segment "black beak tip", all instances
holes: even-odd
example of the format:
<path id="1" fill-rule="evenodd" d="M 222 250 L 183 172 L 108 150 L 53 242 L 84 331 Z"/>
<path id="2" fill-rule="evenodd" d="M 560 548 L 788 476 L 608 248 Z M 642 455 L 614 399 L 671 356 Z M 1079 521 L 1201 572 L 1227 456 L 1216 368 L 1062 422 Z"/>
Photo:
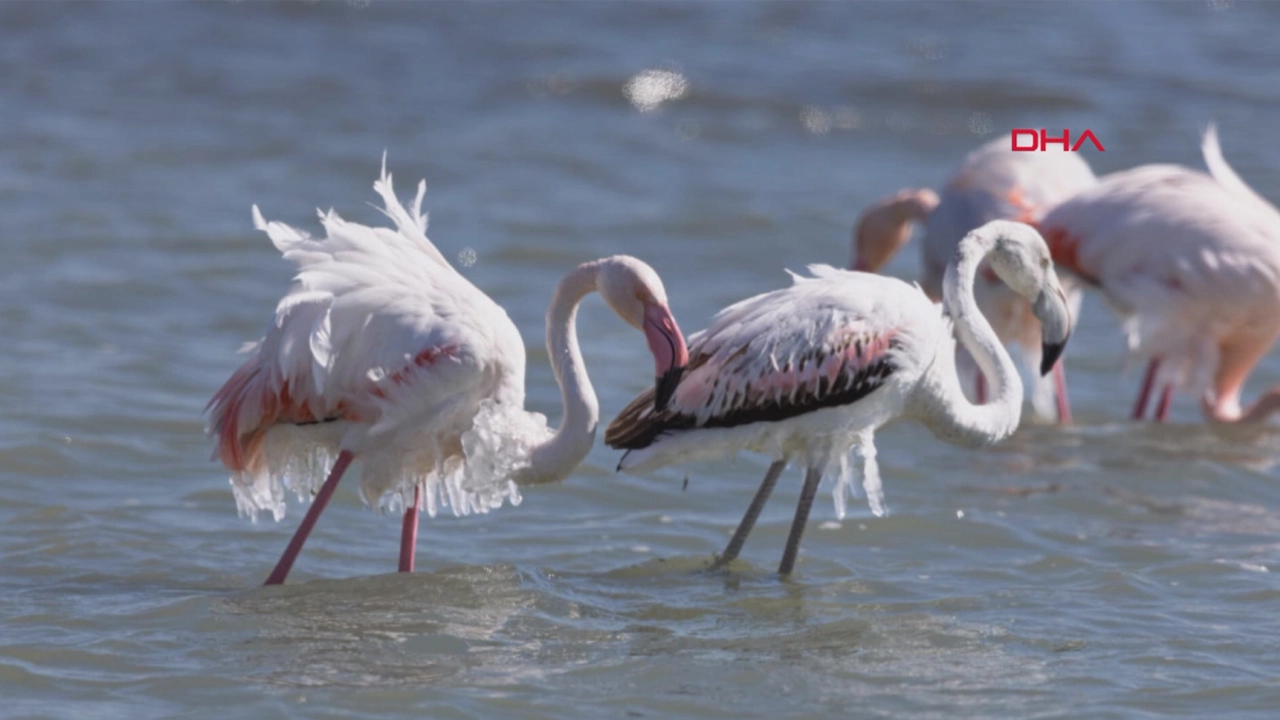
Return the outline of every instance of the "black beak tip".
<path id="1" fill-rule="evenodd" d="M 654 408 L 657 413 L 663 411 L 673 396 L 684 371 L 684 366 L 675 366 L 656 379 L 655 384 Z"/>
<path id="2" fill-rule="evenodd" d="M 1046 375 L 1051 371 L 1062 355 L 1066 345 L 1065 339 L 1063 342 L 1053 344 L 1047 343 L 1042 343 L 1042 360 L 1040 370 L 1042 376 Z"/>

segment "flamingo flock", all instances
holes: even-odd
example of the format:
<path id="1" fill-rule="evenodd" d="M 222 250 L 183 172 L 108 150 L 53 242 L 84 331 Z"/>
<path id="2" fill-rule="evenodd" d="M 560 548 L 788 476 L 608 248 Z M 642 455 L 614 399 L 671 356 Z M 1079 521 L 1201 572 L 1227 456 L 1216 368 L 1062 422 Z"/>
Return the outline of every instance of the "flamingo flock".
<path id="1" fill-rule="evenodd" d="M 802 465 L 805 479 L 777 573 L 792 574 L 813 501 L 824 476 L 836 477 L 833 499 L 840 516 L 859 476 L 873 515 L 885 513 L 873 433 L 896 419 L 916 420 L 947 444 L 977 448 L 1008 438 L 1020 425 L 1025 383 L 1005 345 L 1015 345 L 1031 379 L 1031 406 L 1040 417 L 1072 422 L 1061 356 L 1077 319 L 1082 291 L 1096 289 L 1120 317 L 1133 354 L 1148 366 L 1131 416 L 1141 420 L 1156 395 L 1155 420 L 1166 421 L 1174 389 L 1196 394 L 1210 422 L 1257 422 L 1280 410 L 1280 387 L 1242 406 L 1241 389 L 1253 368 L 1280 336 L 1280 212 L 1255 192 L 1226 164 L 1212 125 L 1201 144 L 1208 174 L 1173 165 L 1149 165 L 1097 178 L 1078 154 L 1012 153 L 1002 139 L 973 151 L 940 191 L 909 188 L 870 206 L 856 222 L 850 271 L 817 264 L 783 288 L 742 300 L 717 313 L 708 328 L 684 340 L 657 272 L 639 259 L 621 255 L 582 263 L 568 272 L 552 291 L 544 338 L 564 408 L 558 428 L 524 407 L 525 342 L 503 309 L 454 269 L 426 235 L 423 182 L 408 208 L 397 198 L 385 163 L 374 188 L 393 227 L 370 227 L 321 211 L 322 238 L 253 213 L 253 220 L 298 272 L 263 335 L 209 403 L 207 432 L 227 470 L 240 513 L 284 515 L 288 491 L 313 501 L 265 584 L 283 584 L 341 478 L 358 462 L 363 500 L 403 512 L 398 570 L 414 570 L 419 512 L 481 513 L 521 503 L 520 488 L 568 478 L 594 445 L 600 411 L 574 329 L 578 306 L 592 291 L 644 337 L 654 363 L 653 385 L 623 409 L 605 431 L 606 445 L 624 451 L 617 469 L 633 473 L 751 450 L 773 461 L 714 569 L 735 560 L 787 465 Z M 921 285 L 877 274 L 910 239 L 915 225 L 923 225 Z"/>

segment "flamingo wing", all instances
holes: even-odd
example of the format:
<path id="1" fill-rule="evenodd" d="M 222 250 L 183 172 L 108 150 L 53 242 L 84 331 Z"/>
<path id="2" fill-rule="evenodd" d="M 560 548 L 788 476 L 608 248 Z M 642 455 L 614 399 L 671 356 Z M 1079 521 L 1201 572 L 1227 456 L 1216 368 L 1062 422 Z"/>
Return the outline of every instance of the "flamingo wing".
<path id="1" fill-rule="evenodd" d="M 932 308 L 921 291 L 892 278 L 817 265 L 809 267 L 815 278 L 796 277 L 794 286 L 749 298 L 722 310 L 705 330 L 690 338 L 690 361 L 666 409 L 654 411 L 651 389 L 637 397 L 606 429 L 606 443 L 613 448 L 643 449 L 665 432 L 697 428 L 730 427 L 759 422 L 776 422 L 824 408 L 852 404 L 873 393 L 904 365 L 900 350 L 911 330 L 897 321 L 903 314 L 903 299 Z"/>

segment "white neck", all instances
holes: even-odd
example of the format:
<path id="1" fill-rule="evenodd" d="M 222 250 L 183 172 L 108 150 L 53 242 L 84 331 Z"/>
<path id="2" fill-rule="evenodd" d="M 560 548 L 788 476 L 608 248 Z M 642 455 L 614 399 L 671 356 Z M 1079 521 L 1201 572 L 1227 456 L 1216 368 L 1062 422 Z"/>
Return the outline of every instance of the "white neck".
<path id="1" fill-rule="evenodd" d="M 989 403 L 975 406 L 967 400 L 960 384 L 950 343 L 944 343 L 929 373 L 930 381 L 922 384 L 917 400 L 921 403 L 920 418 L 937 437 L 957 445 L 979 448 L 1010 436 L 1019 426 L 1023 394 L 1022 382 L 1010 357 L 976 304 L 973 294 L 974 281 L 979 264 L 994 247 L 996 236 L 972 233 L 963 240 L 957 250 L 958 259 L 947 267 L 943 285 L 944 307 L 952 319 L 960 342 L 973 356 L 993 391 Z"/>
<path id="2" fill-rule="evenodd" d="M 583 297 L 597 289 L 597 263 L 588 263 L 578 267 L 563 278 L 556 289 L 547 313 L 546 326 L 546 343 L 553 372 L 561 391 L 564 412 L 561 424 L 552 438 L 532 450 L 530 468 L 520 480 L 522 484 L 552 482 L 564 479 L 580 464 L 593 446 L 599 418 L 598 401 L 585 368 L 576 333 L 576 317 L 578 306 Z"/>

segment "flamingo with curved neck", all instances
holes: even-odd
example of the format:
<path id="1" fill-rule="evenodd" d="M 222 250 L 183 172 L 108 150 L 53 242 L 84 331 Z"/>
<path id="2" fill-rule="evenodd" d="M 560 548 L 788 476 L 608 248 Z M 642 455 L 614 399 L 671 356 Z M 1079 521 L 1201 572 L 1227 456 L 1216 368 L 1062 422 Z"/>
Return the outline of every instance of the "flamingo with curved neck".
<path id="1" fill-rule="evenodd" d="M 851 447 L 863 457 L 863 485 L 874 514 L 885 512 L 873 438 L 877 428 L 900 417 L 921 421 L 941 440 L 971 448 L 1006 439 L 1019 426 L 1023 388 L 1014 364 L 974 299 L 973 287 L 979 264 L 988 261 L 995 274 L 1030 305 L 1042 328 L 1041 374 L 1048 372 L 1060 357 L 1071 328 L 1070 312 L 1044 240 L 1031 226 L 1011 221 L 992 221 L 964 236 L 946 269 L 941 310 L 919 288 L 893 278 L 817 265 L 790 287 L 749 298 L 720 311 L 709 327 L 691 338 L 688 364 L 666 408 L 655 408 L 651 390 L 639 395 L 606 430 L 606 444 L 626 451 L 618 468 L 637 473 L 670 464 L 755 450 L 774 460 L 717 566 L 736 558 L 783 469 L 792 462 L 806 466 L 805 481 L 778 573 L 791 573 L 818 484 L 825 474 L 839 472 L 834 499 L 841 517 L 853 477 L 846 458 Z M 977 406 L 966 399 L 955 365 L 953 329 L 993 383 L 993 402 Z"/>
<path id="2" fill-rule="evenodd" d="M 413 570 L 419 509 L 424 504 L 433 516 L 438 502 L 449 504 L 457 515 L 486 511 L 520 499 L 517 485 L 551 482 L 567 477 L 592 447 L 598 422 L 598 404 L 581 356 L 575 325 L 578 304 L 595 290 L 625 322 L 644 332 L 655 362 L 655 404 L 664 406 L 687 360 L 687 349 L 656 271 L 634 257 L 616 256 L 581 264 L 559 283 L 547 314 L 547 346 L 564 405 L 564 417 L 553 434 L 541 415 L 524 411 L 525 347 L 517 329 L 501 307 L 459 274 L 426 237 L 426 217 L 420 212 L 424 183 L 409 211 L 396 198 L 384 161 L 383 175 L 375 186 L 396 229 L 374 228 L 343 220 L 335 212 L 320 213 L 327 237 L 315 238 L 280 222 L 266 223 L 254 207 L 255 224 L 299 270 L 291 289 L 278 304 L 272 326 L 210 402 L 208 432 L 217 442 L 216 454 L 232 472 L 232 486 L 242 515 L 269 509 L 278 520 L 284 515 L 284 484 L 304 496 L 334 460 L 307 513 L 266 583 L 282 584 L 345 471 L 357 457 L 363 461 L 361 489 L 366 500 L 404 504 L 399 570 Z"/>
<path id="3" fill-rule="evenodd" d="M 1098 182 L 1082 155 L 1071 153 L 1023 153 L 1011 151 L 1007 138 L 990 141 L 969 153 L 938 193 L 927 189 L 906 189 L 868 207 L 859 218 L 855 228 L 853 269 L 877 272 L 910 240 L 914 224 L 922 225 L 924 231 L 919 242 L 922 266 L 920 285 L 934 300 L 941 300 L 944 271 L 962 238 L 971 230 L 991 220 L 1008 219 L 1034 224 L 1055 206 Z M 975 281 L 975 299 L 1001 341 L 1017 347 L 1028 370 L 1039 366 L 1039 324 L 1026 301 L 1008 288 L 990 269 L 980 268 Z M 1038 418 L 1068 423 L 1071 419 L 1064 368 L 1058 364 L 1050 376 L 1034 379 L 1030 394 L 1031 405 Z M 979 404 L 987 401 L 990 380 L 963 350 L 957 362 L 966 392 Z M 1073 314 L 1079 310 L 1082 293 L 1065 278 L 1064 290 Z"/>

